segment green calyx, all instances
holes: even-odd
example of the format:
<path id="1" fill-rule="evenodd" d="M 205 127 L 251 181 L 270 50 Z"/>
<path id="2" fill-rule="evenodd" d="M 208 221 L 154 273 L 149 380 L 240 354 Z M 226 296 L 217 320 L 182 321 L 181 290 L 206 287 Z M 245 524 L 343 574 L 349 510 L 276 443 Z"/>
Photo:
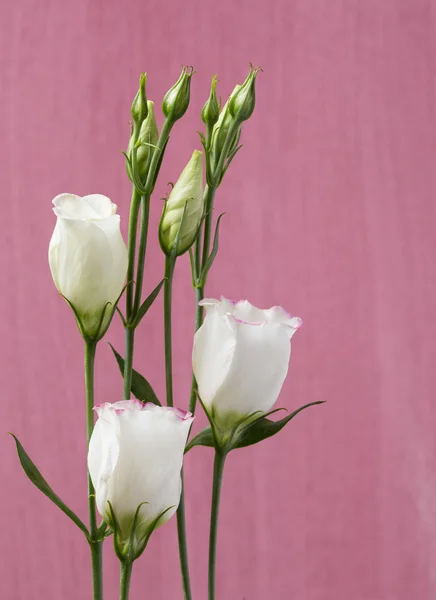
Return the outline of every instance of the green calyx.
<path id="1" fill-rule="evenodd" d="M 229 102 L 229 111 L 231 116 L 241 123 L 251 117 L 255 107 L 255 83 L 257 75 L 261 69 L 250 65 L 250 72 L 242 86 L 233 94 Z"/>
<path id="2" fill-rule="evenodd" d="M 147 105 L 146 94 L 146 89 L 145 91 L 147 75 L 146 73 L 141 73 L 139 83 L 139 88 L 137 93 L 133 101 L 131 108 L 131 114 L 135 127 L 138 131 L 143 121 L 147 116 L 148 109 Z"/>
<path id="3" fill-rule="evenodd" d="M 217 77 L 214 75 L 212 79 L 210 94 L 209 98 L 205 104 L 202 110 L 201 114 L 201 118 L 205 125 L 209 127 L 213 127 L 219 118 L 220 112 L 220 106 L 217 98 L 216 89 L 217 81 Z"/>
<path id="4" fill-rule="evenodd" d="M 153 151 L 156 146 L 159 137 L 159 133 L 155 117 L 154 108 L 154 102 L 148 99 L 147 104 L 147 116 L 142 122 L 137 140 L 134 131 L 130 138 L 128 148 L 126 153 L 129 159 L 128 166 L 128 170 L 134 166 L 141 181 L 145 181 L 150 164 Z M 133 174 L 129 173 L 131 180 Z M 133 152 L 137 153 L 133 157 Z"/>
<path id="5" fill-rule="evenodd" d="M 162 108 L 164 116 L 174 122 L 182 117 L 185 113 L 189 105 L 190 99 L 190 90 L 191 78 L 195 71 L 192 67 L 183 67 L 181 74 L 178 80 L 165 95 L 162 104 Z"/>

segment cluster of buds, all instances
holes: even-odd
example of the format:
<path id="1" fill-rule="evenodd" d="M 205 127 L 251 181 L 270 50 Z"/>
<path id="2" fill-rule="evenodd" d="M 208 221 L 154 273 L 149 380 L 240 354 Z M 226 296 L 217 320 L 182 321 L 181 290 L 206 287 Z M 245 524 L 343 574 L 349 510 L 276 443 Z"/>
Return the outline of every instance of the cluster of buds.
<path id="1" fill-rule="evenodd" d="M 152 160 L 153 154 L 159 139 L 159 132 L 154 113 L 154 103 L 146 98 L 146 74 L 142 73 L 140 77 L 139 88 L 131 107 L 132 125 L 130 138 L 127 151 L 127 171 L 130 179 L 141 188 L 145 184 Z M 166 120 L 167 129 L 171 128 L 174 123 L 184 115 L 188 107 L 190 99 L 190 86 L 191 78 L 194 72 L 191 67 L 184 67 L 178 80 L 165 95 L 162 104 L 162 110 Z"/>
<path id="2" fill-rule="evenodd" d="M 254 110 L 255 104 L 255 83 L 257 75 L 260 69 L 250 66 L 250 71 L 243 85 L 236 85 L 229 98 L 220 111 L 216 93 L 216 76 L 213 77 L 209 99 L 204 106 L 202 112 L 202 119 L 206 126 L 207 133 L 205 146 L 210 153 L 210 167 L 212 174 L 211 178 L 219 184 L 226 169 L 226 161 L 231 161 L 239 148 L 238 144 L 241 136 L 242 123 L 250 118 Z"/>

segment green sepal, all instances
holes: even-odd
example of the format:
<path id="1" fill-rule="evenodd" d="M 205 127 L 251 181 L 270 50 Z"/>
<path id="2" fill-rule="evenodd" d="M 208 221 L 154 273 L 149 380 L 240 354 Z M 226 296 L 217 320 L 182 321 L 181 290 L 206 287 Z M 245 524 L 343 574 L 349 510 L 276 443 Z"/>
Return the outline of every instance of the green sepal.
<path id="1" fill-rule="evenodd" d="M 108 524 L 104 521 L 102 521 L 96 532 L 96 539 L 95 541 L 99 542 L 103 541 L 113 533 L 113 531 Z"/>
<path id="2" fill-rule="evenodd" d="M 218 185 L 220 185 L 224 177 L 224 176 L 237 153 L 243 146 L 242 144 L 238 146 L 237 146 L 234 151 L 232 151 L 228 158 L 220 176 Z"/>
<path id="3" fill-rule="evenodd" d="M 299 413 L 308 407 L 325 403 L 323 401 L 316 401 L 300 407 L 282 419 L 276 421 L 272 421 L 263 416 L 255 420 L 242 430 L 236 437 L 232 449 L 241 448 L 256 444 L 257 443 L 275 435 L 290 421 Z"/>
<path id="4" fill-rule="evenodd" d="M 120 527 L 111 503 L 110 501 L 107 501 L 111 517 L 110 520 L 109 525 L 113 532 L 114 536 L 114 549 L 115 553 L 121 562 L 125 559 L 125 546 L 120 538 Z"/>
<path id="5" fill-rule="evenodd" d="M 158 525 L 162 517 L 170 510 L 175 506 L 170 506 L 159 514 L 158 516 L 152 523 L 147 531 L 147 533 L 138 543 L 138 547 L 135 552 L 134 557 L 135 561 L 144 551 L 152 534 Z M 136 523 L 137 514 L 140 508 L 139 506 L 135 515 L 135 521 Z M 133 528 L 132 526 L 132 531 L 131 538 L 132 540 Z"/>
<path id="6" fill-rule="evenodd" d="M 150 383 L 138 372 L 134 369 L 132 369 L 132 374 L 131 391 L 135 397 L 143 402 L 150 402 L 161 407 L 161 404 Z M 124 360 L 111 344 L 109 344 L 113 352 L 116 359 L 122 375 L 124 375 Z"/>
<path id="7" fill-rule="evenodd" d="M 149 309 L 157 297 L 164 283 L 166 278 L 163 278 L 159 284 L 155 288 L 141 305 L 136 316 L 132 325 L 131 326 L 133 329 L 137 327 L 142 319 Z"/>
<path id="8" fill-rule="evenodd" d="M 228 452 L 235 449 L 253 445 L 275 435 L 291 420 L 299 413 L 308 407 L 324 403 L 324 401 L 317 401 L 305 405 L 297 409 L 282 419 L 276 421 L 272 421 L 266 417 L 284 409 L 276 409 L 266 414 L 262 414 L 256 418 L 256 413 L 252 414 L 234 428 L 226 437 L 226 441 L 220 444 L 219 442 L 220 436 L 214 433 L 211 420 L 206 410 L 207 417 L 211 423 L 211 427 L 207 427 L 196 435 L 187 445 L 185 449 L 185 454 L 195 446 L 218 447 Z"/>
<path id="9" fill-rule="evenodd" d="M 161 167 L 166 149 L 170 138 L 168 135 L 168 137 L 162 149 L 161 149 L 157 145 L 154 151 L 155 152 L 159 151 L 160 153 L 157 163 L 155 171 L 151 185 L 150 194 L 153 192 L 156 182 L 158 178 Z M 150 156 L 151 158 L 151 153 Z"/>
<path id="10" fill-rule="evenodd" d="M 24 471 L 32 483 L 73 521 L 85 535 L 88 541 L 91 541 L 89 532 L 86 526 L 76 514 L 58 497 L 46 481 L 36 466 L 32 461 L 15 435 L 11 433 L 11 434 L 15 441 L 19 459 Z"/>
<path id="11" fill-rule="evenodd" d="M 146 533 L 140 540 L 136 539 L 136 534 L 137 522 L 140 510 L 143 505 L 148 504 L 148 502 L 143 502 L 138 505 L 131 526 L 128 540 L 123 540 L 121 537 L 119 524 L 114 510 L 112 504 L 108 501 L 110 513 L 110 525 L 114 534 L 114 549 L 116 554 L 120 561 L 124 562 L 133 563 L 144 551 L 152 534 L 163 516 L 175 506 L 169 507 L 160 513 L 147 529 Z"/>
<path id="12" fill-rule="evenodd" d="M 68 304 L 74 313 L 78 328 L 83 338 L 86 343 L 96 343 L 102 339 L 108 330 L 113 318 L 114 313 L 117 309 L 119 301 L 128 284 L 126 284 L 123 288 L 114 304 L 107 302 L 103 309 L 98 326 L 95 333 L 91 335 L 87 332 L 80 316 L 73 304 L 62 294 L 60 294 Z M 105 317 L 108 307 L 112 307 L 109 310 L 111 311 L 108 319 L 103 327 Z"/>
<path id="13" fill-rule="evenodd" d="M 217 220 L 213 243 L 212 250 L 206 261 L 206 262 L 201 272 L 199 280 L 199 287 L 205 287 L 208 273 L 213 263 L 218 252 L 219 246 L 219 234 L 220 222 L 225 213 L 222 213 Z"/>

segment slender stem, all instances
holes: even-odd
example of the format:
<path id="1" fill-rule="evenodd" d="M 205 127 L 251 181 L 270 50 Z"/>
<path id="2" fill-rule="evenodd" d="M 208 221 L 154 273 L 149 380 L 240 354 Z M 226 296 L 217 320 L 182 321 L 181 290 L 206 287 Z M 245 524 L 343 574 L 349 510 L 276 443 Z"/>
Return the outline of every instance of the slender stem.
<path id="1" fill-rule="evenodd" d="M 175 259 L 170 257 L 166 257 L 165 264 L 164 305 L 164 320 L 165 356 L 166 378 L 166 402 L 168 406 L 173 406 L 172 356 L 172 287 L 175 264 Z M 192 600 L 188 560 L 188 553 L 186 537 L 186 528 L 183 486 L 184 482 L 182 473 L 182 491 L 177 514 L 177 525 L 179 552 L 182 580 L 185 600 Z"/>
<path id="2" fill-rule="evenodd" d="M 102 577 L 102 542 L 96 540 L 97 536 L 97 526 L 95 502 L 95 491 L 89 473 L 88 474 L 88 501 L 90 528 L 89 527 L 92 565 L 93 585 L 93 596 L 94 600 L 102 600 L 103 596 Z M 89 441 L 91 437 L 94 426 L 94 415 L 93 411 L 94 403 L 94 367 L 96 348 L 96 342 L 85 342 L 84 364 L 85 376 L 86 404 L 86 417 L 87 447 L 89 447 Z"/>
<path id="3" fill-rule="evenodd" d="M 138 217 L 141 197 L 138 191 L 133 187 L 131 204 L 130 209 L 129 223 L 128 240 L 128 264 L 127 277 L 126 300 L 126 316 L 128 322 L 131 317 L 133 306 L 134 277 L 135 265 L 136 243 Z"/>
<path id="4" fill-rule="evenodd" d="M 124 384 L 123 395 L 124 399 L 130 399 L 131 385 L 132 377 L 133 361 L 134 339 L 135 331 L 127 326 L 125 329 L 125 341 Z"/>
<path id="5" fill-rule="evenodd" d="M 195 288 L 196 300 L 196 308 L 195 329 L 196 332 L 199 329 L 202 323 L 203 319 L 203 307 L 198 304 L 204 297 L 204 288 Z M 197 386 L 194 374 L 192 378 L 190 398 L 189 407 L 189 411 L 194 414 L 196 406 L 197 396 Z"/>
<path id="6" fill-rule="evenodd" d="M 177 526 L 179 549 L 179 554 L 184 596 L 184 600 L 192 600 L 190 581 L 188 558 L 188 552 L 186 530 L 185 505 L 184 500 L 184 480 L 183 469 L 181 475 L 182 487 L 182 491 L 177 512 Z"/>
<path id="7" fill-rule="evenodd" d="M 128 262 L 126 300 L 126 320 L 130 327 L 126 327 L 125 337 L 126 341 L 124 372 L 124 387 L 123 394 L 125 399 L 130 398 L 131 382 L 133 365 L 134 335 L 135 326 L 131 327 L 140 307 L 144 274 L 144 267 L 148 233 L 150 201 L 158 170 L 173 123 L 167 119 L 164 124 L 151 160 L 143 196 L 134 185 L 133 189 L 129 221 L 128 250 Z M 135 285 L 133 280 L 135 272 L 136 242 L 139 212 L 140 206 L 141 210 L 140 234 L 137 263 L 136 280 Z"/>
<path id="8" fill-rule="evenodd" d="M 128 600 L 133 563 L 128 561 L 121 561 L 120 568 L 120 600 Z"/>
<path id="9" fill-rule="evenodd" d="M 166 277 L 164 285 L 164 329 L 165 351 L 166 388 L 166 402 L 168 406 L 173 406 L 173 392 L 172 369 L 172 287 L 175 264 L 175 260 L 169 257 L 166 257 L 165 262 L 165 277 Z"/>
<path id="10" fill-rule="evenodd" d="M 200 273 L 208 258 L 209 254 L 211 236 L 213 216 L 213 206 L 215 194 L 217 188 L 206 185 L 204 193 L 204 199 L 205 209 L 206 215 L 204 225 L 204 230 L 203 247 L 202 258 L 200 268 Z"/>
<path id="11" fill-rule="evenodd" d="M 133 314 L 136 315 L 140 307 L 144 274 L 144 268 L 148 231 L 150 207 L 150 196 L 141 196 L 141 215 L 140 238 L 138 253 L 138 259 L 135 296 L 133 310 Z"/>
<path id="12" fill-rule="evenodd" d="M 216 556 L 218 525 L 218 521 L 221 489 L 226 454 L 221 450 L 216 449 L 215 453 L 213 479 L 211 515 L 210 526 L 209 551 L 209 567 L 208 590 L 208 600 L 215 600 L 215 582 Z"/>

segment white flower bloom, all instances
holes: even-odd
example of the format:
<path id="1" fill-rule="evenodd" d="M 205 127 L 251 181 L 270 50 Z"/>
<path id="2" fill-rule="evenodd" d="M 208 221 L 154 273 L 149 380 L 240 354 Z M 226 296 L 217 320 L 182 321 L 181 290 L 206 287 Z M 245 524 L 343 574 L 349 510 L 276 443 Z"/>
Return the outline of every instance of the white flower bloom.
<path id="1" fill-rule="evenodd" d="M 98 418 L 90 442 L 88 456 L 88 468 L 95 490 L 98 511 L 106 522 L 111 522 L 110 502 L 119 525 L 121 537 L 124 541 L 128 541 L 133 520 L 139 505 L 143 503 L 140 509 L 135 533 L 137 540 L 145 535 L 153 523 L 163 512 L 171 507 L 163 516 L 158 525 L 164 524 L 175 512 L 179 503 L 181 491 L 181 471 L 185 446 L 193 418 L 191 414 L 174 408 L 157 406 L 152 404 L 143 404 L 138 400 L 125 400 L 111 404 L 107 403 L 96 407 Z"/>
<path id="2" fill-rule="evenodd" d="M 53 201 L 57 222 L 49 245 L 49 263 L 54 283 L 61 294 L 72 304 L 82 320 L 86 333 L 91 336 L 96 334 L 105 306 L 110 303 L 105 312 L 105 319 L 109 318 L 115 303 L 123 288 L 127 269 L 127 250 L 120 231 L 120 217 L 116 214 L 117 206 L 106 197 L 98 194 L 81 197 L 71 194 L 60 194 Z"/>
<path id="3" fill-rule="evenodd" d="M 288 315 L 283 308 L 276 306 L 266 310 L 258 309 L 245 300 L 234 303 L 221 297 L 221 301 L 207 298 L 200 303 L 206 307 L 206 316 L 204 322 L 195 335 L 193 353 L 193 368 L 198 387 L 200 398 L 211 416 L 220 427 L 224 429 L 233 427 L 246 417 L 257 411 L 267 412 L 271 409 L 278 397 L 287 373 L 291 349 L 289 340 L 302 323 L 301 319 Z"/>

